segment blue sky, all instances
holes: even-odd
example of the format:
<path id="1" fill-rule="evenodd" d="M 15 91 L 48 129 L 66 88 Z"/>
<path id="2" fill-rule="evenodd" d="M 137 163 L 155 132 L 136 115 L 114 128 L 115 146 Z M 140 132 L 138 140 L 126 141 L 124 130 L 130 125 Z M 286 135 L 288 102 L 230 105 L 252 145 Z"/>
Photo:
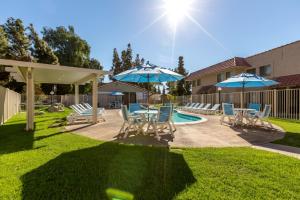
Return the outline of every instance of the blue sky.
<path id="1" fill-rule="evenodd" d="M 39 32 L 43 26 L 53 27 L 73 25 L 77 33 L 91 45 L 91 56 L 100 60 L 107 70 L 111 67 L 112 49 L 116 47 L 119 51 L 125 48 L 129 41 L 132 45 L 134 53 L 138 53 L 147 60 L 154 64 L 166 67 L 176 67 L 178 55 L 184 56 L 186 68 L 191 72 L 234 56 L 247 56 L 300 39 L 300 26 L 299 22 L 300 16 L 300 0 L 195 0 L 187 13 L 197 21 L 198 26 L 188 18 L 184 18 L 178 24 L 174 43 L 174 32 L 170 25 L 168 18 L 165 16 L 149 27 L 151 23 L 165 12 L 163 0 L 87 0 L 83 1 L 67 0 L 10 0 L 1 2 L 0 23 L 2 23 L 9 17 L 21 18 L 27 26 L 31 22 Z M 200 29 L 200 24 L 207 32 Z"/>

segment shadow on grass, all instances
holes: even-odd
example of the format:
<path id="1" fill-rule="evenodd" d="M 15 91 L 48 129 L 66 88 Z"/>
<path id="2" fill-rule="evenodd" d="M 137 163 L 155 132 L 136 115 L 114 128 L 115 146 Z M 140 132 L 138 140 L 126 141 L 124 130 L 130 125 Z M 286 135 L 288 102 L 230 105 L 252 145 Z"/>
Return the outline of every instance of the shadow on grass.
<path id="1" fill-rule="evenodd" d="M 26 125 L 24 121 L 23 123 L 8 123 L 1 126 L 0 127 L 0 142 L 1 140 L 0 149 L 0 154 L 11 153 L 15 152 L 20 151 L 28 150 L 33 148 L 34 136 L 34 132 L 26 132 L 25 129 Z"/>
<path id="2" fill-rule="evenodd" d="M 107 142 L 98 146 L 64 153 L 40 167 L 22 176 L 21 179 L 23 186 L 22 194 L 24 199 L 106 199 L 106 189 L 113 188 L 130 193 L 137 199 L 163 199 L 165 200 L 173 198 L 187 187 L 196 181 L 188 165 L 181 154 L 170 152 L 168 148 L 148 147 L 142 146 L 124 145 L 112 142 Z"/>

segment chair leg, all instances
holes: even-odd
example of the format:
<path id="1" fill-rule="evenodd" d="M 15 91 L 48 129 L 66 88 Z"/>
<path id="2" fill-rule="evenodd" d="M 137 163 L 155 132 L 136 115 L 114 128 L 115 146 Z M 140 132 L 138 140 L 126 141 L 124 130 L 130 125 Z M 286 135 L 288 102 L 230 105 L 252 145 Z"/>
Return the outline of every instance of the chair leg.
<path id="1" fill-rule="evenodd" d="M 153 124 L 153 127 L 155 131 L 155 138 L 158 140 L 160 140 L 160 137 L 158 133 L 157 124 Z"/>
<path id="2" fill-rule="evenodd" d="M 169 131 L 169 132 L 174 139 L 174 134 L 171 123 L 169 122 L 168 121 Z"/>
<path id="3" fill-rule="evenodd" d="M 125 126 L 125 122 L 123 122 L 122 126 L 119 132 L 119 134 L 123 133 L 124 130 L 123 130 Z"/>

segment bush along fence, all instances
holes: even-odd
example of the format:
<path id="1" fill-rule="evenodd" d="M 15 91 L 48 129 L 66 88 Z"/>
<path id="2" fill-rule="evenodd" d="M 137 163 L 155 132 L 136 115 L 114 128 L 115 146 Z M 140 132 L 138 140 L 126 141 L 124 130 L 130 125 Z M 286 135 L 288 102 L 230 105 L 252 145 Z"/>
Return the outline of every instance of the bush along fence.
<path id="1" fill-rule="evenodd" d="M 188 102 L 195 102 L 216 104 L 217 103 L 233 103 L 237 107 L 241 107 L 241 105 L 246 106 L 250 103 L 258 103 L 262 105 L 261 108 L 262 110 L 265 104 L 269 104 L 272 106 L 271 115 L 273 117 L 288 119 L 300 120 L 300 89 L 283 89 L 279 90 L 272 90 L 252 91 L 248 91 L 244 93 L 244 98 L 242 98 L 242 93 L 240 92 L 225 93 L 219 92 L 221 93 L 203 94 L 187 96 L 178 96 L 174 98 L 173 103 L 178 103 L 176 104 L 182 105 Z"/>
<path id="2" fill-rule="evenodd" d="M 1 86 L 0 87 L 0 124 L 2 124 L 6 122 L 7 120 L 20 111 L 21 95 L 18 93 L 8 89 Z"/>

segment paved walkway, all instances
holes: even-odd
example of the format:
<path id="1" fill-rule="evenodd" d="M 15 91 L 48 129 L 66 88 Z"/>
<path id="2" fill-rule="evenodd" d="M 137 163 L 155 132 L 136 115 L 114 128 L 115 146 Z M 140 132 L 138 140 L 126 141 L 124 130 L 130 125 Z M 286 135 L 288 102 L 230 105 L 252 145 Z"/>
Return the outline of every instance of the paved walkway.
<path id="1" fill-rule="evenodd" d="M 234 128 L 225 125 L 221 125 L 219 121 L 220 116 L 205 116 L 208 120 L 202 123 L 190 125 L 176 125 L 177 130 L 175 133 L 175 138 L 173 139 L 167 134 L 162 135 L 161 140 L 157 141 L 153 136 L 138 135 L 138 136 L 133 135 L 123 140 L 118 134 L 120 128 L 122 124 L 122 119 L 118 110 L 107 110 L 105 115 L 106 121 L 95 125 L 77 125 L 67 126 L 66 129 L 72 131 L 77 134 L 104 141 L 115 141 L 124 143 L 128 143 L 146 145 L 171 146 L 172 147 L 228 147 L 251 146 L 255 145 L 259 146 L 284 137 L 284 133 L 280 128 L 276 127 L 271 130 L 267 130 L 260 128 L 254 129 L 238 128 Z"/>
<path id="2" fill-rule="evenodd" d="M 278 153 L 289 156 L 294 157 L 300 159 L 300 148 L 283 145 L 270 143 L 266 143 L 268 144 L 256 145 L 251 146 L 254 148 L 268 151 Z"/>

